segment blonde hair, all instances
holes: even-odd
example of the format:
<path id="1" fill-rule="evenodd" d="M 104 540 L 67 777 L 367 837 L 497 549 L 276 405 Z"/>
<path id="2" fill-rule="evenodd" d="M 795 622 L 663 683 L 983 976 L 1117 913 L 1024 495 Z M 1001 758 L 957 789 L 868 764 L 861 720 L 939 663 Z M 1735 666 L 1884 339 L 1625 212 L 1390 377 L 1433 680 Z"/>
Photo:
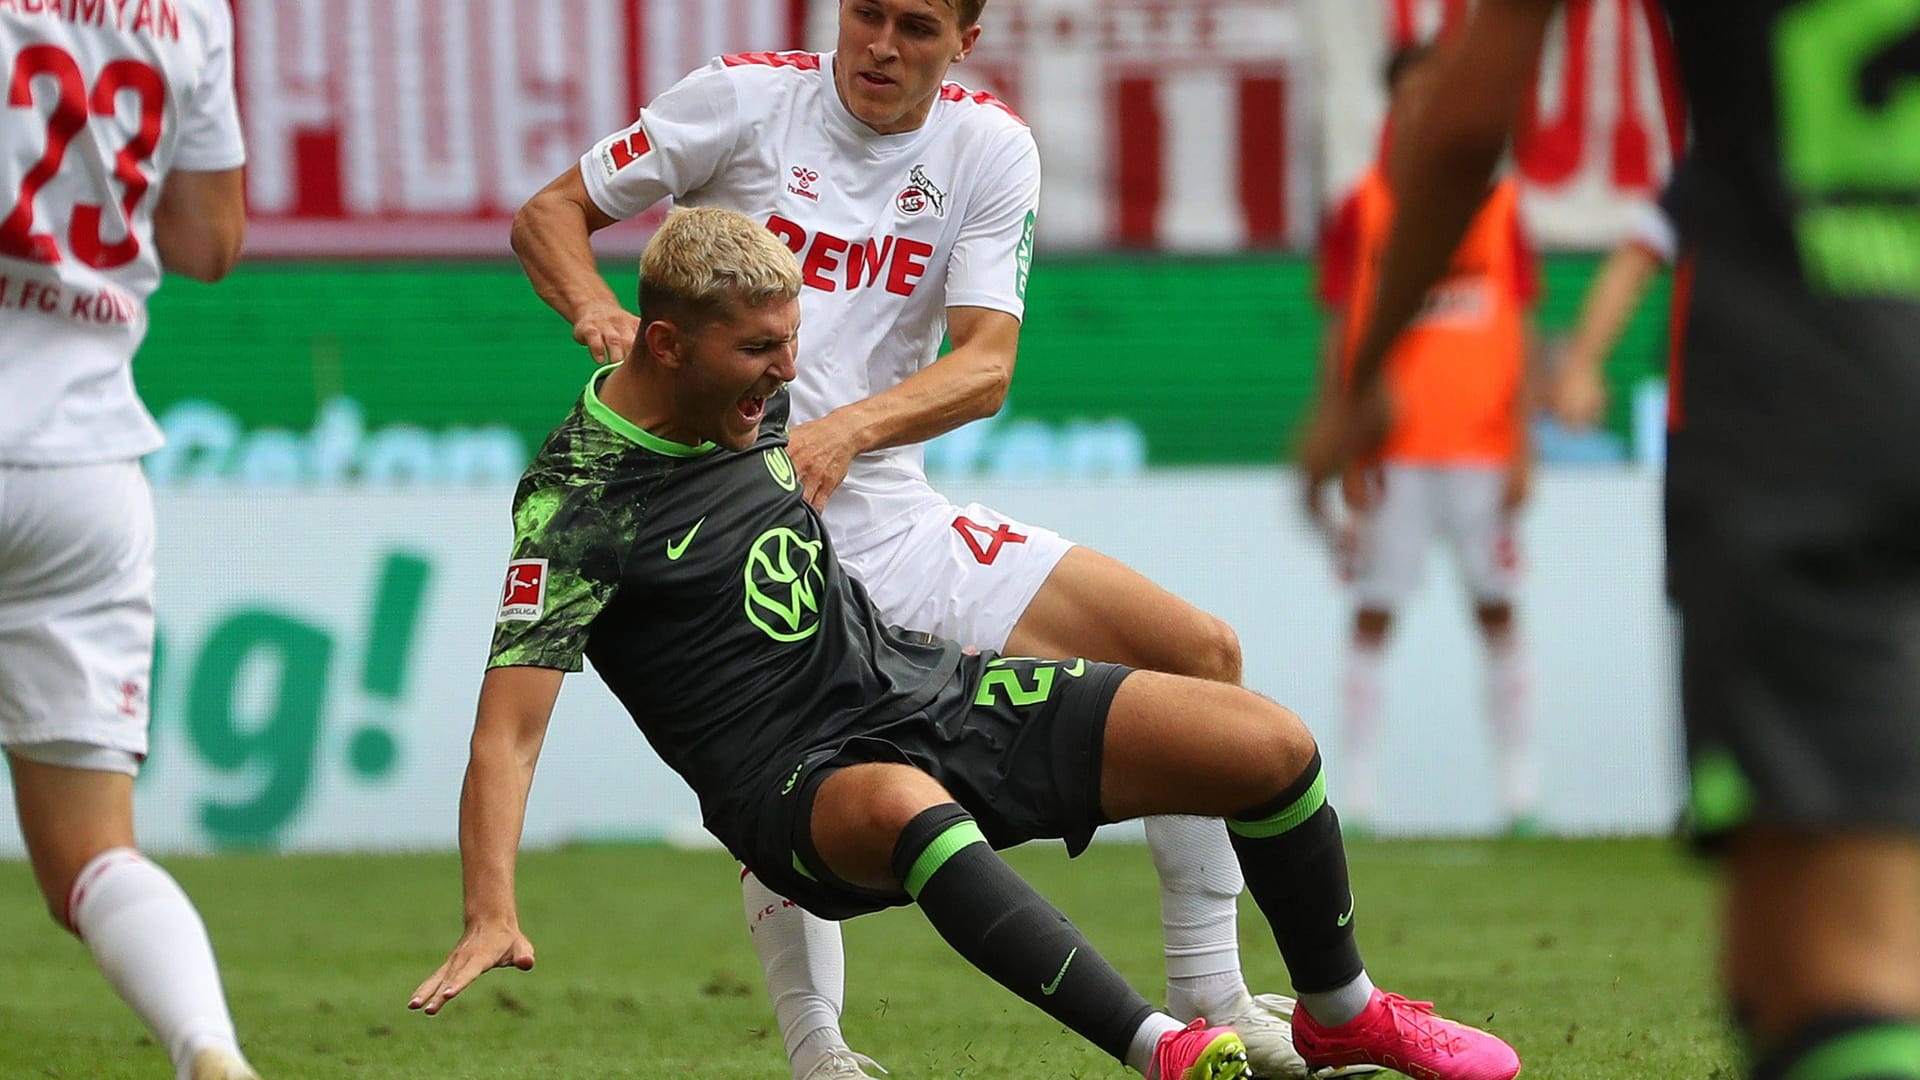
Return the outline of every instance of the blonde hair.
<path id="1" fill-rule="evenodd" d="M 643 322 L 666 320 L 689 329 L 726 316 L 735 303 L 751 308 L 798 297 L 802 274 L 793 253 L 769 231 L 739 212 L 712 207 L 675 209 L 648 243 L 640 262 L 639 304 Z"/>

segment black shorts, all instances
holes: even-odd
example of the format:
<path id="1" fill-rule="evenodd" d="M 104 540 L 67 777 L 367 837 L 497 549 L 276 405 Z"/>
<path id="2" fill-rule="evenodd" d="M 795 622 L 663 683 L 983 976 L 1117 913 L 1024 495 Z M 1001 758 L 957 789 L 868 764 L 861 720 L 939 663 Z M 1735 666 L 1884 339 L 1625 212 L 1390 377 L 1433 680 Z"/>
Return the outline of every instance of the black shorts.
<path id="1" fill-rule="evenodd" d="M 1681 682 L 1693 784 L 1691 816 L 1696 837 L 1707 842 L 1744 823 L 1761 822 L 1822 828 L 1920 830 L 1920 502 L 1845 494 L 1837 489 L 1763 494 L 1718 477 L 1709 485 L 1683 474 L 1675 476 L 1668 493 L 1669 587 L 1682 615 Z"/>
<path id="2" fill-rule="evenodd" d="M 803 752 L 749 813 L 754 826 L 731 847 L 770 888 L 823 918 L 840 919 L 912 902 L 904 892 L 878 892 L 842 882 L 825 868 L 811 841 L 811 810 L 819 785 L 836 770 L 860 763 L 890 762 L 914 766 L 938 780 L 974 819 L 996 850 L 1043 837 L 1065 840 L 1072 855 L 1084 850 L 1096 828 L 1106 822 L 1099 802 L 1102 752 L 1108 710 L 1120 684 L 1133 669 L 1111 664 L 999 657 L 986 653 L 963 658 L 951 682 L 922 710 Z"/>

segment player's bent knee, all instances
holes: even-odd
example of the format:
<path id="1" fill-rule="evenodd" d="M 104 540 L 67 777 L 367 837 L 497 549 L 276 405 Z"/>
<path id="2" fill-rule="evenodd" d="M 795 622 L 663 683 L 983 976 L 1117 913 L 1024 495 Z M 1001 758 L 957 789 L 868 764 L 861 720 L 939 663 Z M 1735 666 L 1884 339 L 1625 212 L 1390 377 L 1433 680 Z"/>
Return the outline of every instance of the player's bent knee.
<path id="1" fill-rule="evenodd" d="M 1274 796 L 1291 786 L 1310 765 L 1317 750 L 1317 744 L 1307 726 L 1296 714 L 1282 706 L 1261 699 L 1266 708 L 1259 712 L 1257 721 L 1250 725 L 1242 744 L 1245 764 L 1247 793 L 1254 797 L 1250 805 Z"/>
<path id="2" fill-rule="evenodd" d="M 1170 673 L 1238 686 L 1242 673 L 1242 649 L 1237 633 L 1225 621 L 1202 613 L 1198 619 L 1186 633 L 1168 636 L 1159 648 L 1165 653 L 1157 662 L 1145 666 Z"/>
<path id="3" fill-rule="evenodd" d="M 1209 616 L 1202 640 L 1201 654 L 1203 669 L 1197 674 L 1214 681 L 1238 685 L 1241 681 L 1243 666 L 1242 646 L 1236 631 L 1223 620 Z"/>
<path id="4" fill-rule="evenodd" d="M 813 808 L 811 827 L 817 850 L 833 872 L 853 884 L 871 888 L 890 888 L 899 886 L 891 871 L 892 855 L 902 833 L 917 816 L 928 808 L 954 800 L 934 778 L 907 765 L 880 764 L 849 767 L 828 778 L 821 786 Z"/>

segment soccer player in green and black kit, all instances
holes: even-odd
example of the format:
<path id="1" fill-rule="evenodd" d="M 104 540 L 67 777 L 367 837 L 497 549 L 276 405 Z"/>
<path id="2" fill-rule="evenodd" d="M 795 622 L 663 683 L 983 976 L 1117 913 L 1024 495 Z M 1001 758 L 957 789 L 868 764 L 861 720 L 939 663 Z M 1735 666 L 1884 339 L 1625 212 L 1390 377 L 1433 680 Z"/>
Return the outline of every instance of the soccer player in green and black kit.
<path id="1" fill-rule="evenodd" d="M 1693 113 L 1694 144 L 1668 198 L 1681 232 L 1667 501 L 1668 585 L 1682 615 L 1682 678 L 1697 833 L 1727 855 L 1724 979 L 1760 1080 L 1915 1080 L 1920 1077 L 1920 436 L 1920 3 L 1915 0 L 1666 0 Z M 1459 236 L 1499 153 L 1536 61 L 1554 0 L 1483 0 L 1446 66 L 1397 186 L 1404 199 L 1359 371 L 1378 371 L 1378 360 Z M 1328 478 L 1367 447 L 1389 407 L 1376 380 L 1355 379 L 1345 406 L 1309 440 L 1309 477 Z"/>
<path id="2" fill-rule="evenodd" d="M 1066 919 L 1009 869 L 993 850 L 1039 837 L 1063 838 L 1076 853 L 1101 823 L 1162 812 L 1225 816 L 1251 892 L 1272 925 L 1300 998 L 1294 1033 L 1310 1065 L 1396 1065 L 1441 1080 L 1510 1080 L 1520 1065 L 1504 1042 L 1371 986 L 1353 938 L 1353 907 L 1336 815 L 1326 801 L 1317 748 L 1297 716 L 1241 688 L 1104 664 L 1002 657 L 882 626 L 863 588 L 842 572 L 818 515 L 801 496 L 785 447 L 783 384 L 793 378 L 799 315 L 799 265 L 774 235 L 734 211 L 703 207 L 670 215 L 641 261 L 641 336 L 627 362 L 597 371 L 577 408 L 544 445 L 515 496 L 517 539 L 481 696 L 460 812 L 467 930 L 447 961 L 416 990 L 410 1005 L 433 1013 L 488 968 L 533 964 L 514 906 L 514 861 L 534 764 L 563 675 L 590 658 L 661 757 L 697 791 L 707 828 L 772 886 L 816 914 L 836 919 L 915 902 L 956 951 L 1000 983 L 1144 1075 L 1162 1080 L 1231 1080 L 1248 1074 L 1244 1046 L 1231 1029 L 1180 1024 L 1135 993 Z M 1352 1017 L 1341 1025 L 1314 1025 L 1310 1013 Z"/>

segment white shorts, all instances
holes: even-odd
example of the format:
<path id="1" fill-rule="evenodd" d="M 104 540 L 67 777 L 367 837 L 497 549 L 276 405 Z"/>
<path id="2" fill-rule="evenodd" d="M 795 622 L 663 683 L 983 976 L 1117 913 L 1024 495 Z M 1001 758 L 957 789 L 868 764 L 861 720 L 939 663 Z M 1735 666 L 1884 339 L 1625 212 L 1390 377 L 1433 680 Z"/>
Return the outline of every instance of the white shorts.
<path id="1" fill-rule="evenodd" d="M 148 690 L 153 644 L 154 524 L 150 489 L 137 461 L 91 465 L 35 467 L 0 465 L 0 745 L 10 748 L 72 742 L 143 757 L 147 748 Z"/>
<path id="2" fill-rule="evenodd" d="M 1501 506 L 1507 473 L 1503 466 L 1430 466 L 1389 464 L 1385 468 L 1373 508 L 1348 522 L 1340 543 L 1340 572 L 1361 608 L 1391 610 L 1418 588 L 1424 573 L 1426 555 L 1437 534 L 1448 543 L 1469 593 L 1478 604 L 1510 603 L 1516 594 L 1521 568 L 1512 518 Z"/>
<path id="3" fill-rule="evenodd" d="M 1054 531 L 1017 522 L 977 503 L 959 507 L 941 501 L 918 511 L 909 527 L 878 544 L 841 556 L 842 563 L 866 588 L 883 618 L 894 625 L 934 634 L 983 649 L 1002 651 L 1013 629 L 1060 560 L 1073 545 Z"/>

